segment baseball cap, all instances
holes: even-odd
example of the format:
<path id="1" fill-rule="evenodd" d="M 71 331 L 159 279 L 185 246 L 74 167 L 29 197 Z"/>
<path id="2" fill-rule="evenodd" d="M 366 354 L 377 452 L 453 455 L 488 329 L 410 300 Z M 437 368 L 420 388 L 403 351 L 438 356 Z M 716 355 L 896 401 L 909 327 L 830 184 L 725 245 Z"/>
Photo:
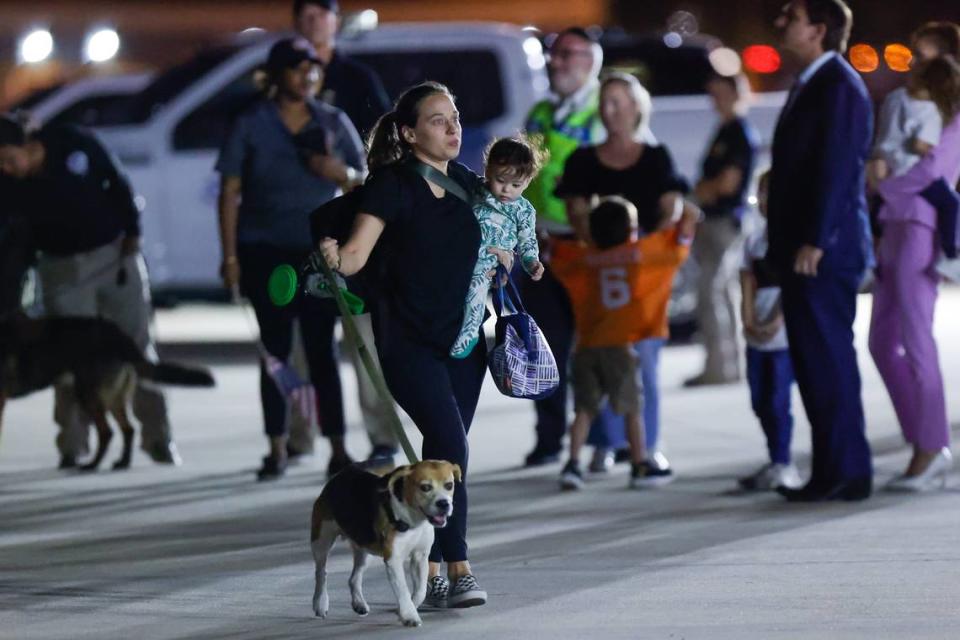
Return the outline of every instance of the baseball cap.
<path id="1" fill-rule="evenodd" d="M 318 57 L 314 48 L 305 38 L 287 38 L 277 41 L 270 49 L 266 65 L 269 70 L 276 71 L 297 67 L 304 61 L 308 60 L 318 65 L 323 66 L 322 62 Z"/>

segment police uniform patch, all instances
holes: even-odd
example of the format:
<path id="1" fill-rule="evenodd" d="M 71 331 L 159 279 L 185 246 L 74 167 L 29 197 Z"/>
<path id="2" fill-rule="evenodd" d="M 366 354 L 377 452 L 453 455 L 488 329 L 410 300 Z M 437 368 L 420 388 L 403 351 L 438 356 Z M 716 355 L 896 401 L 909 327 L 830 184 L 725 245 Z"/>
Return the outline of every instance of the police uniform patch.
<path id="1" fill-rule="evenodd" d="M 69 172 L 78 176 L 85 176 L 89 170 L 89 157 L 83 152 L 78 150 L 71 153 L 66 159 L 66 166 Z"/>

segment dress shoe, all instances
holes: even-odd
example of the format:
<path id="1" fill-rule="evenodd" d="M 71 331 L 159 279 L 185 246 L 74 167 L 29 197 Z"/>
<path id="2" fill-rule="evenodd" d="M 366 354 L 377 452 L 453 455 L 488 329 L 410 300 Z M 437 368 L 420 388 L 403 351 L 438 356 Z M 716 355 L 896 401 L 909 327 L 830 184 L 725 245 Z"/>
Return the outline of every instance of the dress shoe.
<path id="1" fill-rule="evenodd" d="M 870 477 L 864 477 L 837 482 L 831 485 L 826 485 L 809 483 L 802 488 L 794 489 L 782 486 L 777 488 L 777 492 L 786 498 L 788 502 L 815 502 L 838 501 L 861 501 L 866 499 L 870 496 L 872 488 L 872 481 Z"/>
<path id="2" fill-rule="evenodd" d="M 560 450 L 548 451 L 536 448 L 529 454 L 528 454 L 525 460 L 524 466 L 529 468 L 542 466 L 559 462 L 560 458 Z"/>
<path id="3" fill-rule="evenodd" d="M 952 467 L 953 459 L 949 449 L 945 447 L 930 461 L 923 473 L 912 475 L 900 475 L 885 486 L 886 490 L 896 492 L 923 492 L 938 488 L 942 489 L 946 487 L 948 473 Z"/>
<path id="4" fill-rule="evenodd" d="M 178 451 L 176 445 L 171 441 L 166 443 L 156 443 L 145 450 L 148 455 L 155 463 L 175 466 L 179 466 L 183 463 Z"/>

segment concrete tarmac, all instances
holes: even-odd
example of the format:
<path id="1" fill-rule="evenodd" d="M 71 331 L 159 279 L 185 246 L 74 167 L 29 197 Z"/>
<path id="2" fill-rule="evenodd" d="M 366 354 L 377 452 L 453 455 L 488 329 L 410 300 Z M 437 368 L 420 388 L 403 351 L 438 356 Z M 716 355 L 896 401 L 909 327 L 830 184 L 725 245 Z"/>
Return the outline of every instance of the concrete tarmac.
<path id="1" fill-rule="evenodd" d="M 313 567 L 308 544 L 309 512 L 324 480 L 327 445 L 277 483 L 255 483 L 254 472 L 265 452 L 253 359 L 219 359 L 213 363 L 219 386 L 215 391 L 171 390 L 169 394 L 177 441 L 186 463 L 180 469 L 155 466 L 139 451 L 129 472 L 82 475 L 56 471 L 51 392 L 7 404 L 0 454 L 0 636 L 3 640 L 106 639 L 465 638 L 601 638 L 742 639 L 857 638 L 953 639 L 960 636 L 960 479 L 953 476 L 946 490 L 912 497 L 879 492 L 866 503 L 788 506 L 778 495 L 734 492 L 735 479 L 765 461 L 763 439 L 743 384 L 684 391 L 679 383 L 699 367 L 701 354 L 695 346 L 667 348 L 662 362 L 663 447 L 678 475 L 676 482 L 660 490 L 628 491 L 626 468 L 588 477 L 587 489 L 571 495 L 558 492 L 559 465 L 527 471 L 518 466 L 533 442 L 531 403 L 505 398 L 487 380 L 471 435 L 469 555 L 490 601 L 472 610 L 426 611 L 422 629 L 402 629 L 381 563 L 371 563 L 364 585 L 372 614 L 362 619 L 350 609 L 347 579 L 351 562 L 347 544 L 337 545 L 330 565 L 331 615 L 324 621 L 312 616 Z M 864 346 L 870 298 L 863 297 L 857 327 L 868 425 L 879 486 L 904 467 L 908 458 L 889 400 Z M 952 417 L 960 416 L 960 291 L 945 290 L 936 322 Z M 222 311 L 186 309 L 160 314 L 159 331 L 169 340 L 214 339 Z M 343 366 L 351 451 L 360 458 L 369 449 L 359 421 L 352 370 Z M 802 470 L 808 461 L 809 429 L 797 396 L 794 450 Z M 191 356 L 182 344 L 170 352 Z"/>

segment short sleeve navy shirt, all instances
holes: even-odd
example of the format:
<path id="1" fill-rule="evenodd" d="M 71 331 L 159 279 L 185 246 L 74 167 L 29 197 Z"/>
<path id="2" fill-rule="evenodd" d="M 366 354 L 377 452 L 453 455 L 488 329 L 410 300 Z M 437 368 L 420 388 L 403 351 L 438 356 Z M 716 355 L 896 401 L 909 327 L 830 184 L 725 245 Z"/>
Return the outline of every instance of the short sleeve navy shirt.
<path id="1" fill-rule="evenodd" d="M 743 177 L 736 193 L 718 198 L 716 203 L 702 207 L 706 217 L 732 216 L 739 219 L 742 214 L 756 159 L 759 135 L 745 119 L 738 117 L 719 127 L 703 161 L 702 172 L 703 178 L 710 179 L 717 177 L 720 173 L 729 167 L 740 168 Z"/>
<path id="2" fill-rule="evenodd" d="M 241 181 L 241 201 L 237 231 L 239 244 L 261 244 L 290 249 L 308 249 L 312 247 L 309 216 L 314 209 L 338 195 L 339 186 L 311 172 L 296 138 L 285 126 L 273 101 L 264 99 L 256 103 L 238 117 L 221 151 L 216 168 L 224 176 L 239 177 Z M 365 169 L 364 149 L 356 130 L 343 112 L 326 104 L 311 102 L 312 119 L 298 135 L 302 136 L 309 128 L 323 128 L 328 142 L 328 151 L 349 166 L 361 171 Z"/>

